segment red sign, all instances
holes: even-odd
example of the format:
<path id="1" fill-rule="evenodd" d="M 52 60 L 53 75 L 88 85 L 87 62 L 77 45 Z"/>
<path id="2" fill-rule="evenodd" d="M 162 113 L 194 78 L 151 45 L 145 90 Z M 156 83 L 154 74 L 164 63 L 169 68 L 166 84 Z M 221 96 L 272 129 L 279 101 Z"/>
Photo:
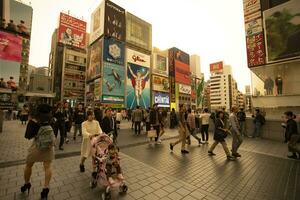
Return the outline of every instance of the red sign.
<path id="1" fill-rule="evenodd" d="M 247 37 L 246 38 L 247 53 L 248 67 L 252 67 L 254 66 L 261 65 L 265 64 L 265 50 L 263 33 L 260 33 L 255 35 Z"/>
<path id="2" fill-rule="evenodd" d="M 223 62 L 221 61 L 219 62 L 218 62 L 210 64 L 210 72 L 222 72 L 223 70 Z"/>
<path id="3" fill-rule="evenodd" d="M 181 83 L 186 85 L 190 85 L 191 84 L 190 73 L 190 69 L 189 65 L 186 64 L 177 60 L 175 60 L 175 78 L 176 82 Z"/>
<path id="4" fill-rule="evenodd" d="M 21 56 L 22 48 L 22 38 L 9 33 L 4 32 L 0 32 L 0 59 L 18 62 L 21 62 L 22 58 Z"/>
<path id="5" fill-rule="evenodd" d="M 60 42 L 65 44 L 74 46 L 80 48 L 85 48 L 86 44 L 86 22 L 83 21 L 63 13 L 60 13 L 59 33 L 58 35 L 59 41 Z"/>

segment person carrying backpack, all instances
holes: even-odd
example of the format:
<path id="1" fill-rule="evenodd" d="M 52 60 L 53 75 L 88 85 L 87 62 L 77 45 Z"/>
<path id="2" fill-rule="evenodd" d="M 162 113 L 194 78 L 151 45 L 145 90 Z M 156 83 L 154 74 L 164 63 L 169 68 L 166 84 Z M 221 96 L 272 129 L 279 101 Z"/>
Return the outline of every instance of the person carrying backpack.
<path id="1" fill-rule="evenodd" d="M 24 172 L 24 176 L 25 184 L 21 188 L 21 192 L 23 193 L 27 191 L 29 194 L 31 186 L 30 179 L 32 172 L 32 168 L 35 162 L 43 162 L 45 174 L 45 178 L 44 187 L 41 193 L 41 199 L 47 199 L 49 191 L 49 185 L 51 178 L 52 174 L 51 165 L 52 161 L 54 158 L 54 153 L 55 137 L 53 129 L 50 125 L 51 113 L 51 107 L 47 104 L 42 104 L 37 107 L 37 114 L 29 122 L 26 129 L 25 138 L 28 139 L 34 139 L 28 151 L 28 154 L 26 160 L 26 164 Z"/>

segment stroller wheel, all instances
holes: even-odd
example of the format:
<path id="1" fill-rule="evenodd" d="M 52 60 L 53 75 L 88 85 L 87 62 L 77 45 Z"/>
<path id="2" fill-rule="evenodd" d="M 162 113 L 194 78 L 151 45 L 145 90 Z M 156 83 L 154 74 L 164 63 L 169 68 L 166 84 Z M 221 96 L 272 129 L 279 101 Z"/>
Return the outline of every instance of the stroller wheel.
<path id="1" fill-rule="evenodd" d="M 119 193 L 123 194 L 127 192 L 128 190 L 128 186 L 124 184 L 120 186 L 119 189 Z"/>

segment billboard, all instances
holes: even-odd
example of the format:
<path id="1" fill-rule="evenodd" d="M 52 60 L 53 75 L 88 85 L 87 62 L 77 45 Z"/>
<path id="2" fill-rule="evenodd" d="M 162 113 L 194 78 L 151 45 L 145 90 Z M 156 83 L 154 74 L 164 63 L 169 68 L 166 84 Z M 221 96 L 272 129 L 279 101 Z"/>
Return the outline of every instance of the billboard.
<path id="1" fill-rule="evenodd" d="M 7 109 L 12 107 L 13 105 L 12 99 L 12 95 L 9 93 L 0 93 L 0 109 Z"/>
<path id="2" fill-rule="evenodd" d="M 20 72 L 20 63 L 18 62 L 14 62 L 0 59 L 0 76 L 1 80 L 3 77 L 3 81 L 1 81 L 1 87 L 3 88 L 14 89 L 18 86 L 19 82 Z"/>
<path id="3" fill-rule="evenodd" d="M 152 75 L 152 90 L 156 91 L 169 92 L 169 78 L 160 76 Z"/>
<path id="4" fill-rule="evenodd" d="M 100 76 L 101 74 L 102 56 L 102 46 L 103 41 L 104 40 L 100 39 L 91 45 L 90 54 L 90 62 L 87 71 L 87 81 L 92 80 Z"/>
<path id="5" fill-rule="evenodd" d="M 94 93 L 93 97 L 94 95 L 94 100 L 96 101 L 101 99 L 101 82 L 100 78 L 96 79 L 94 81 Z"/>
<path id="6" fill-rule="evenodd" d="M 127 58 L 127 62 L 128 62 L 145 67 L 150 67 L 150 56 L 142 53 L 140 52 L 135 51 L 127 48 L 126 50 Z"/>
<path id="7" fill-rule="evenodd" d="M 124 42 L 120 42 L 112 38 L 105 38 L 104 40 L 104 44 L 103 59 L 104 61 L 112 63 L 119 65 L 124 65 L 125 49 L 125 44 Z"/>
<path id="8" fill-rule="evenodd" d="M 102 88 L 102 95 L 120 96 L 124 96 L 125 92 L 125 70 L 124 66 L 122 66 L 110 63 L 104 62 L 103 65 L 103 69 Z"/>
<path id="9" fill-rule="evenodd" d="M 134 64 L 130 63 L 127 63 L 127 108 L 131 108 L 130 109 L 134 108 L 138 105 L 144 108 L 148 108 L 150 105 L 150 89 L 149 72 L 150 74 L 149 68 Z"/>
<path id="10" fill-rule="evenodd" d="M 14 0 L 4 1 L 4 5 L 5 9 L 3 11 L 3 15 L 1 15 L 1 20 L 3 16 L 3 21 L 1 21 L 2 25 L 1 23 L 0 29 L 10 32 L 19 34 L 25 37 L 30 37 L 32 21 L 32 14 L 33 10 L 31 6 L 26 5 L 23 3 L 18 2 Z"/>
<path id="11" fill-rule="evenodd" d="M 168 58 L 164 56 L 157 54 L 154 53 L 153 56 L 153 62 L 152 73 L 154 74 L 166 76 L 168 77 L 169 73 L 168 64 Z"/>
<path id="12" fill-rule="evenodd" d="M 178 84 L 179 88 L 179 93 L 191 95 L 192 92 L 191 87 L 192 86 L 188 85 Z"/>
<path id="13" fill-rule="evenodd" d="M 256 65 L 261 65 L 265 64 L 265 48 L 264 44 L 263 33 L 260 33 L 258 34 L 246 37 L 247 56 L 248 66 L 249 67 L 258 66 Z"/>
<path id="14" fill-rule="evenodd" d="M 213 72 L 222 72 L 223 70 L 223 61 L 219 61 L 221 62 L 217 62 L 210 64 L 210 70 L 211 74 Z"/>
<path id="15" fill-rule="evenodd" d="M 83 21 L 79 19 L 73 17 L 64 13 L 60 13 L 59 27 L 58 32 L 58 41 L 64 44 L 71 45 L 80 48 L 85 48 L 86 46 L 86 22 Z"/>
<path id="16" fill-rule="evenodd" d="M 105 3 L 105 25 L 104 32 L 106 36 L 108 36 L 112 37 L 121 41 L 125 41 L 126 28 L 125 17 L 125 9 L 124 9 L 110 1 L 106 0 Z"/>
<path id="17" fill-rule="evenodd" d="M 91 16 L 91 21 L 90 34 L 89 43 L 91 44 L 95 41 L 102 35 L 104 34 L 104 1 L 102 1 L 102 2 L 93 12 Z"/>
<path id="18" fill-rule="evenodd" d="M 190 74 L 190 69 L 189 65 L 177 60 L 175 60 L 175 78 L 176 82 L 188 85 L 190 85 L 191 81 Z"/>
<path id="19" fill-rule="evenodd" d="M 0 59 L 18 62 L 21 62 L 22 58 L 21 53 L 22 55 L 22 38 L 13 34 L 12 34 L 5 32 L 0 31 Z"/>
<path id="20" fill-rule="evenodd" d="M 300 18 L 299 20 L 300 12 L 300 1 L 293 0 L 272 8 L 268 10 L 264 11 L 264 19 L 265 37 L 267 53 L 267 60 L 270 64 L 270 62 L 282 61 L 287 59 L 296 58 L 300 58 Z"/>
<path id="21" fill-rule="evenodd" d="M 169 69 L 170 85 L 170 94 L 171 102 L 174 103 L 176 102 L 176 95 L 175 91 L 176 93 L 175 76 L 175 70 L 174 55 L 174 51 L 173 49 L 169 49 L 168 52 L 168 59 L 169 57 L 168 62 Z"/>
<path id="22" fill-rule="evenodd" d="M 126 42 L 130 43 L 138 47 L 151 51 L 152 49 L 152 25 L 139 18 L 128 12 L 126 14 Z"/>
<path id="23" fill-rule="evenodd" d="M 154 92 L 153 95 L 154 103 L 157 103 L 158 105 L 158 107 L 170 107 L 170 102 L 169 93 Z"/>
<path id="24" fill-rule="evenodd" d="M 190 59 L 189 61 L 190 57 L 189 54 L 188 54 L 181 50 L 174 47 L 172 48 L 171 49 L 174 59 L 179 61 L 188 65 L 190 64 Z"/>

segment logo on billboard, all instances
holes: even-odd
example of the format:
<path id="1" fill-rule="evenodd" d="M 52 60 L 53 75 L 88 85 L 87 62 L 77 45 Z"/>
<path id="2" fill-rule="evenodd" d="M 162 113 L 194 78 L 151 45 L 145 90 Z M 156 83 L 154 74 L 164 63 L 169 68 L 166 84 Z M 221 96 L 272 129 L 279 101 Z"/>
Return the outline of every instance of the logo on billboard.
<path id="1" fill-rule="evenodd" d="M 133 50 L 129 49 L 127 49 L 127 61 L 131 63 L 132 63 L 146 67 L 150 67 L 150 56 Z"/>
<path id="2" fill-rule="evenodd" d="M 116 40 L 112 38 L 105 38 L 104 41 L 104 50 L 103 59 L 104 61 L 124 66 L 124 59 L 125 53 L 124 51 L 125 47 L 124 42 L 121 42 Z"/>
<path id="3" fill-rule="evenodd" d="M 223 70 L 223 62 L 221 61 L 219 62 L 218 62 L 210 64 L 210 72 L 222 72 Z"/>
<path id="4" fill-rule="evenodd" d="M 180 84 L 179 85 L 179 92 L 184 94 L 188 94 L 191 95 L 191 86 Z"/>
<path id="5" fill-rule="evenodd" d="M 160 105 L 169 105 L 170 103 L 170 99 L 168 94 L 162 93 L 155 93 L 154 96 L 154 103 L 156 103 Z"/>
<path id="6" fill-rule="evenodd" d="M 144 59 L 139 56 L 133 55 L 132 58 L 134 61 L 135 62 L 146 62 Z"/>
<path id="7" fill-rule="evenodd" d="M 121 56 L 121 49 L 116 45 L 118 44 L 111 44 L 113 45 L 109 45 L 109 54 L 115 59 L 120 58 Z"/>

